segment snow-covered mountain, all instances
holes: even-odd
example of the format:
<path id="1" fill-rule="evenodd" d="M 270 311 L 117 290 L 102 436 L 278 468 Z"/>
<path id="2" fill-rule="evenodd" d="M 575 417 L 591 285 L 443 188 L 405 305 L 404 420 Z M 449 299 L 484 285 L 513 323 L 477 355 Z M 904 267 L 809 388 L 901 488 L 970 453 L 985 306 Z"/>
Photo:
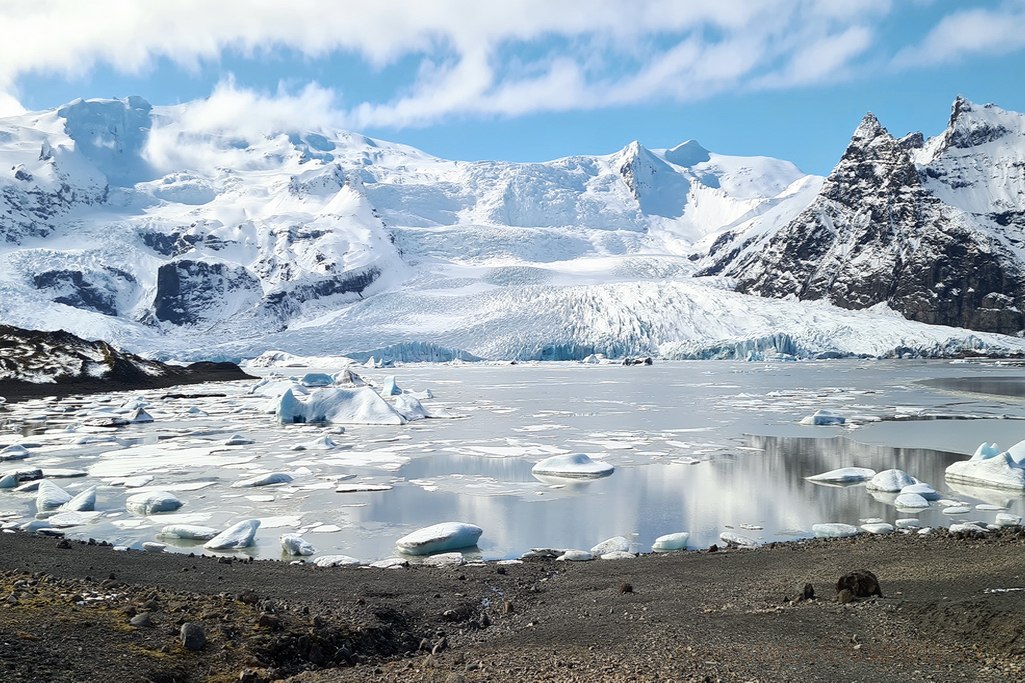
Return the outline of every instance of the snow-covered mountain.
<path id="1" fill-rule="evenodd" d="M 746 292 L 828 299 L 846 309 L 884 303 L 918 320 L 1013 333 L 1023 327 L 1006 304 L 1018 301 L 1013 234 L 1022 227 L 1021 166 L 1015 166 L 1006 140 L 1021 135 L 1021 116 L 961 103 L 947 133 L 925 144 L 920 137 L 895 141 L 872 119 L 865 120 L 839 167 L 825 182 L 777 159 L 716 155 L 690 140 L 668 150 L 649 150 L 635 141 L 613 155 L 569 157 L 545 163 L 463 162 L 439 159 L 412 148 L 342 131 L 283 130 L 270 133 L 202 122 L 190 104 L 157 108 L 134 96 L 125 100 L 78 100 L 58 109 L 0 119 L 0 184 L 0 322 L 31 328 L 63 329 L 163 357 L 253 356 L 271 346 L 305 354 L 385 352 L 397 357 L 575 358 L 592 353 L 662 355 L 680 357 L 742 355 L 750 351 L 841 354 L 948 353 L 977 348 L 1025 348 L 1019 340 L 903 321 L 887 309 L 853 313 L 831 305 L 778 301 L 730 291 L 737 281 Z M 978 272 L 978 301 L 959 315 L 914 313 L 931 309 L 920 291 L 898 297 L 873 290 L 894 272 L 886 264 L 911 252 L 960 258 L 945 245 L 970 247 L 964 236 L 982 222 L 1007 253 L 981 240 L 969 272 Z M 882 246 L 852 263 L 846 256 L 860 249 L 834 244 L 837 233 L 857 245 L 865 241 L 856 230 L 880 232 L 883 217 L 901 237 L 876 239 Z M 856 217 L 821 230 L 799 228 L 845 211 Z M 989 127 L 964 121 L 965 112 L 986 112 Z M 1001 288 L 988 270 L 1000 263 Z M 945 292 L 975 285 L 957 280 Z M 1016 171 L 1019 185 L 1000 184 Z"/>
<path id="2" fill-rule="evenodd" d="M 776 297 L 795 295 L 801 299 L 824 300 L 845 308 L 861 309 L 883 304 L 912 320 L 1015 335 L 1025 329 L 1025 191 L 1025 116 L 990 105 L 978 106 L 958 97 L 945 132 L 926 142 L 920 133 L 896 139 L 870 114 L 861 122 L 841 160 L 810 205 L 792 221 L 776 230 L 732 236 L 704 259 L 705 272 L 721 273 L 737 279 L 741 291 Z"/>

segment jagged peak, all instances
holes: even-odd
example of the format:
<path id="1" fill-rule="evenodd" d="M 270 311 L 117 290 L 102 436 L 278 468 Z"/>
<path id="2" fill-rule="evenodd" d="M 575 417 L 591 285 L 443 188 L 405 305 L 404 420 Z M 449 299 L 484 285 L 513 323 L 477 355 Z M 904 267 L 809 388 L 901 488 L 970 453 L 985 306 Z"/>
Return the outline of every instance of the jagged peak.
<path id="1" fill-rule="evenodd" d="M 702 146 L 698 141 L 692 139 L 683 142 L 666 151 L 664 155 L 667 161 L 682 167 L 690 167 L 700 163 L 709 161 L 710 157 L 709 151 Z"/>
<path id="2" fill-rule="evenodd" d="M 950 117 L 947 128 L 943 133 L 941 151 L 950 148 L 968 148 L 994 141 L 1016 130 L 1020 132 L 1025 129 L 1025 119 L 1019 114 L 1005 110 L 993 104 L 977 105 L 959 94 L 952 104 Z"/>
<path id="3" fill-rule="evenodd" d="M 852 139 L 852 144 L 857 141 L 867 141 L 882 136 L 892 137 L 886 129 L 872 112 L 867 112 L 855 130 Z"/>

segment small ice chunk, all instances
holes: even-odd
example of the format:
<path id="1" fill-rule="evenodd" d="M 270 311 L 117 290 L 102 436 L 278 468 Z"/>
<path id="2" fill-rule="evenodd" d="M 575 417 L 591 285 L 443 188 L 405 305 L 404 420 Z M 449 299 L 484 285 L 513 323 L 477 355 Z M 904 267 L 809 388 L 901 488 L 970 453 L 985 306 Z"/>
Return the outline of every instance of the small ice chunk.
<path id="1" fill-rule="evenodd" d="M 42 471 L 45 478 L 77 478 L 87 476 L 87 472 L 84 470 L 68 468 L 48 468 Z"/>
<path id="2" fill-rule="evenodd" d="M 812 531 L 816 538 L 829 538 L 848 537 L 856 535 L 859 531 L 857 527 L 849 524 L 839 523 L 822 523 L 812 525 Z"/>
<path id="3" fill-rule="evenodd" d="M 813 415 L 804 417 L 799 423 L 803 425 L 841 425 L 846 422 L 846 418 L 838 414 L 828 410 L 823 409 L 815 412 Z"/>
<path id="4" fill-rule="evenodd" d="M 95 510 L 97 488 L 93 486 L 82 491 L 60 506 L 58 510 L 72 512 L 86 512 Z"/>
<path id="5" fill-rule="evenodd" d="M 431 417 L 431 416 L 418 399 L 409 394 L 402 394 L 396 396 L 393 401 L 393 405 L 396 411 L 409 421 L 414 421 Z"/>
<path id="6" fill-rule="evenodd" d="M 606 560 L 633 559 L 637 556 L 629 552 L 625 551 L 613 551 L 599 555 L 599 559 Z"/>
<path id="7" fill-rule="evenodd" d="M 726 531 L 721 533 L 719 539 L 728 546 L 733 546 L 743 548 L 756 548 L 761 546 L 761 543 L 749 537 L 733 532 Z"/>
<path id="8" fill-rule="evenodd" d="M 165 525 L 157 535 L 158 537 L 182 539 L 185 540 L 199 540 L 206 541 L 216 537 L 221 530 L 211 527 L 196 525 L 181 524 Z"/>
<path id="9" fill-rule="evenodd" d="M 895 520 L 895 524 L 896 528 L 901 529 L 914 529 L 919 528 L 920 524 L 919 520 L 915 518 L 901 518 Z"/>
<path id="10" fill-rule="evenodd" d="M 121 485 L 127 488 L 140 488 L 146 486 L 154 480 L 154 476 L 150 475 L 138 475 L 125 478 L 121 481 Z"/>
<path id="11" fill-rule="evenodd" d="M 19 444 L 12 444 L 0 450 L 0 461 L 12 461 L 26 459 L 30 454 L 30 450 Z"/>
<path id="12" fill-rule="evenodd" d="M 926 498 L 917 493 L 900 493 L 894 501 L 894 505 L 898 508 L 903 509 L 922 509 L 927 508 L 931 505 Z"/>
<path id="13" fill-rule="evenodd" d="M 182 507 L 183 503 L 174 494 L 164 491 L 148 491 L 130 496 L 126 501 L 126 509 L 130 512 L 142 515 L 148 515 L 174 511 Z"/>
<path id="14" fill-rule="evenodd" d="M 396 557 L 391 557 L 369 563 L 368 567 L 382 569 L 394 569 L 403 568 L 409 566 L 409 561 L 407 559 Z"/>
<path id="15" fill-rule="evenodd" d="M 975 506 L 975 509 L 981 511 L 999 511 L 1007 508 L 1004 506 L 997 505 L 985 503 L 980 503 Z"/>
<path id="16" fill-rule="evenodd" d="M 239 522 L 229 527 L 205 543 L 203 547 L 213 550 L 224 550 L 245 548 L 251 546 L 260 525 L 260 519 L 247 519 Z"/>
<path id="17" fill-rule="evenodd" d="M 103 513 L 94 511 L 89 511 L 79 512 L 70 511 L 66 512 L 59 512 L 47 518 L 49 525 L 55 528 L 65 528 L 84 525 L 94 522 Z"/>
<path id="18" fill-rule="evenodd" d="M 15 488 L 19 482 L 17 476 L 13 474 L 5 474 L 0 477 L 0 489 L 8 489 Z"/>
<path id="19" fill-rule="evenodd" d="M 141 406 L 134 409 L 134 411 L 129 415 L 128 420 L 130 423 L 137 424 L 152 423 L 155 419 Z"/>
<path id="20" fill-rule="evenodd" d="M 308 556 L 315 554 L 315 548 L 298 534 L 292 533 L 286 533 L 279 537 L 282 549 L 287 554 L 299 556 Z"/>
<path id="21" fill-rule="evenodd" d="M 403 393 L 402 389 L 396 384 L 396 380 L 394 375 L 390 375 L 385 378 L 381 393 L 385 396 L 396 396 Z"/>
<path id="22" fill-rule="evenodd" d="M 390 490 L 394 487 L 390 485 L 363 483 L 343 483 L 336 486 L 335 491 L 337 493 L 377 492 Z"/>
<path id="23" fill-rule="evenodd" d="M 589 561 L 594 559 L 593 554 L 587 551 L 571 549 L 564 552 L 555 559 L 558 561 L 570 561 L 574 562 L 581 561 Z"/>
<path id="24" fill-rule="evenodd" d="M 866 485 L 866 489 L 876 490 L 886 492 L 900 492 L 904 487 L 919 483 L 919 482 L 902 470 L 896 469 L 889 469 L 877 473 Z"/>
<path id="25" fill-rule="evenodd" d="M 339 444 L 328 436 L 323 436 L 303 444 L 303 450 L 333 450 L 339 448 Z"/>
<path id="26" fill-rule="evenodd" d="M 861 527 L 862 530 L 872 534 L 884 535 L 893 533 L 894 529 L 894 526 L 888 523 L 882 522 L 874 523 L 863 524 Z"/>
<path id="27" fill-rule="evenodd" d="M 534 465 L 531 472 L 535 475 L 571 478 L 598 478 L 611 475 L 614 471 L 614 466 L 600 461 L 593 460 L 587 455 L 582 453 L 553 456 L 543 460 Z"/>
<path id="28" fill-rule="evenodd" d="M 972 507 L 965 505 L 956 505 L 947 507 L 942 510 L 943 514 L 947 515 L 951 515 L 966 514 L 972 511 Z"/>
<path id="29" fill-rule="evenodd" d="M 311 388 L 316 387 L 326 387 L 331 386 L 334 382 L 333 377 L 325 373 L 320 373 L 312 372 L 310 373 L 306 373 L 300 380 L 300 384 L 305 387 Z"/>
<path id="30" fill-rule="evenodd" d="M 931 527 L 924 527 L 926 528 L 919 529 L 917 533 L 918 533 L 918 535 L 924 536 L 929 535 L 933 533 L 933 528 Z"/>
<path id="31" fill-rule="evenodd" d="M 808 477 L 806 479 L 813 482 L 832 483 L 842 484 L 845 483 L 854 483 L 868 480 L 876 475 L 876 471 L 868 468 L 854 467 L 844 467 Z"/>
<path id="32" fill-rule="evenodd" d="M 461 553 L 455 552 L 449 552 L 429 556 L 423 559 L 421 564 L 428 566 L 442 567 L 445 566 L 459 566 L 465 564 L 465 559 Z"/>
<path id="33" fill-rule="evenodd" d="M 366 381 L 358 374 L 347 367 L 331 376 L 335 385 L 346 387 L 360 387 L 367 386 Z"/>
<path id="34" fill-rule="evenodd" d="M 52 482 L 44 479 L 39 481 L 37 490 L 36 503 L 37 512 L 46 512 L 55 510 L 71 500 L 72 496 L 67 492 Z"/>
<path id="35" fill-rule="evenodd" d="M 1021 516 L 1009 513 L 1001 512 L 995 516 L 995 524 L 1002 527 L 1015 526 L 1019 526 L 1022 520 Z"/>
<path id="36" fill-rule="evenodd" d="M 479 526 L 460 522 L 443 522 L 413 532 L 404 536 L 396 541 L 397 548 L 403 553 L 413 555 L 426 555 L 475 546 L 483 531 Z"/>
<path id="37" fill-rule="evenodd" d="M 939 495 L 931 485 L 924 483 L 916 483 L 904 487 L 899 491 L 903 494 L 917 494 L 919 495 L 928 501 L 939 499 Z"/>
<path id="38" fill-rule="evenodd" d="M 608 553 L 617 552 L 628 552 L 630 548 L 630 544 L 629 540 L 622 536 L 617 536 L 603 541 L 591 548 L 590 553 L 595 556 L 600 556 Z"/>
<path id="39" fill-rule="evenodd" d="M 274 412 L 278 421 L 282 424 L 288 424 L 303 423 L 307 421 L 306 414 L 306 405 L 299 401 L 295 396 L 292 389 L 287 389 L 278 399 Z"/>
<path id="40" fill-rule="evenodd" d="M 234 446 L 249 445 L 254 443 L 255 441 L 240 434 L 234 434 L 223 442 L 225 446 Z"/>
<path id="41" fill-rule="evenodd" d="M 656 538 L 652 546 L 653 552 L 668 552 L 686 549 L 689 538 L 689 532 L 678 532 L 660 536 Z"/>
<path id="42" fill-rule="evenodd" d="M 328 567 L 353 566 L 361 564 L 359 560 L 350 556 L 337 554 L 335 555 L 325 555 L 318 557 L 313 560 L 313 564 L 320 567 Z"/>
<path id="43" fill-rule="evenodd" d="M 982 523 L 974 522 L 964 522 L 962 523 L 955 523 L 950 525 L 949 530 L 950 533 L 987 533 L 991 530 Z"/>
<path id="44" fill-rule="evenodd" d="M 266 486 L 280 484 L 288 483 L 293 481 L 292 476 L 286 473 L 280 472 L 273 472 L 265 474 L 258 475 L 245 479 L 234 482 L 231 486 L 233 488 L 242 488 Z"/>

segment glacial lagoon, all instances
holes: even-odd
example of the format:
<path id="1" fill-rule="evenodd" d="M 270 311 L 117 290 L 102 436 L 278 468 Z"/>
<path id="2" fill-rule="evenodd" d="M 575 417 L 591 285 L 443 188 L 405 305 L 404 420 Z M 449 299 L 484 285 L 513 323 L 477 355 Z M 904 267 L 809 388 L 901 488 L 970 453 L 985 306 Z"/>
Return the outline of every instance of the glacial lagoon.
<path id="1" fill-rule="evenodd" d="M 426 419 L 399 426 L 278 424 L 268 410 L 271 399 L 248 394 L 252 381 L 189 386 L 179 392 L 188 395 L 219 393 L 225 396 L 165 398 L 166 390 L 88 396 L 77 400 L 37 400 L 10 405 L 0 415 L 0 445 L 23 443 L 29 450 L 28 458 L 0 463 L 0 471 L 37 467 L 62 476 L 51 479 L 71 494 L 98 485 L 96 513 L 62 530 L 69 538 L 92 538 L 138 549 L 146 542 L 161 541 L 169 552 L 206 552 L 201 543 L 156 538 L 163 525 L 181 523 L 223 528 L 246 518 L 261 519 L 255 545 L 231 554 L 283 560 L 279 535 L 299 532 L 322 555 L 345 554 L 367 562 L 395 556 L 395 540 L 417 529 L 443 521 L 467 521 L 485 530 L 471 557 L 508 560 L 536 547 L 586 549 L 612 536 L 625 536 L 637 552 L 648 552 L 656 536 L 688 530 L 691 548 L 709 547 L 728 531 L 762 542 L 808 537 L 816 523 L 917 518 L 923 528 L 973 520 L 991 523 L 999 510 L 1025 515 L 1025 497 L 1016 492 L 947 483 L 943 470 L 987 440 L 1006 448 L 1025 438 L 1025 403 L 1020 395 L 1022 369 L 1011 365 L 973 362 L 832 360 L 788 363 L 684 362 L 631 367 L 569 363 L 416 365 L 356 370 L 380 387 L 390 375 L 404 390 L 434 394 L 423 406 L 446 409 L 455 419 Z M 841 487 L 812 484 L 805 477 L 845 466 L 903 470 L 938 489 L 943 498 L 967 504 L 971 512 L 948 516 L 937 503 L 915 516 L 895 510 L 891 494 L 872 493 L 862 485 Z M 537 479 L 530 473 L 534 463 L 559 453 L 584 453 L 615 466 L 612 476 L 591 480 Z M 176 512 L 145 516 L 126 512 L 125 499 L 147 489 L 171 492 L 184 503 Z M 10 525 L 35 519 L 35 493 L 0 490 L 0 521 Z M 113 429 L 84 425 L 85 420 L 108 414 L 137 399 L 154 420 Z M 292 482 L 251 488 L 231 487 L 235 482 L 270 472 L 290 473 Z M 821 408 L 846 416 L 842 426 L 803 426 L 798 421 Z M 261 375 L 339 371 L 338 366 L 249 369 Z M 235 434 L 253 444 L 224 445 Z"/>

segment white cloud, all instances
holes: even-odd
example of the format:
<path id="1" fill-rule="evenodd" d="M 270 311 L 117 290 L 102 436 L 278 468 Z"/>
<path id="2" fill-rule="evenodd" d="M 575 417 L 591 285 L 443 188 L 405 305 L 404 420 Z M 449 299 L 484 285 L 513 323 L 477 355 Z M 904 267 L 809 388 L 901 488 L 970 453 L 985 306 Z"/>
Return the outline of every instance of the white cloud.
<path id="1" fill-rule="evenodd" d="M 16 115 L 24 113 L 25 109 L 20 102 L 17 97 L 10 93 L 0 91 L 0 117 Z"/>
<path id="2" fill-rule="evenodd" d="M 955 62 L 968 55 L 977 54 L 997 54 L 1015 51 L 1025 48 L 1025 2 L 1020 1 L 1007 3 L 995 9 L 975 9 L 957 12 L 943 18 L 925 37 L 920 43 L 901 50 L 894 59 L 894 64 L 899 67 L 908 67 Z"/>
<path id="3" fill-rule="evenodd" d="M 31 73 L 54 73 L 74 78 L 103 63 L 128 73 L 145 73 L 157 59 L 169 59 L 187 69 L 218 62 L 227 51 L 259 59 L 284 47 L 314 60 L 339 52 L 357 56 L 376 69 L 405 57 L 420 66 L 390 94 L 373 101 L 346 101 L 329 84 L 263 94 L 225 79 L 209 97 L 186 107 L 187 116 L 203 129 L 240 128 L 265 131 L 296 127 L 396 127 L 426 125 L 455 116 L 515 116 L 536 112 L 595 108 L 658 100 L 695 100 L 733 89 L 787 88 L 848 78 L 869 63 L 878 64 L 877 26 L 889 18 L 893 0 L 592 0 L 585 4 L 547 0 L 433 0 L 429 2 L 382 0 L 341 4 L 322 0 L 190 0 L 139 2 L 132 0 L 35 0 L 0 4 L 0 92 L 14 89 Z M 933 61 L 988 49 L 996 41 L 1010 50 L 1025 43 L 1025 13 L 1020 2 L 994 10 L 961 11 L 948 17 L 919 45 L 901 54 L 906 63 Z"/>

